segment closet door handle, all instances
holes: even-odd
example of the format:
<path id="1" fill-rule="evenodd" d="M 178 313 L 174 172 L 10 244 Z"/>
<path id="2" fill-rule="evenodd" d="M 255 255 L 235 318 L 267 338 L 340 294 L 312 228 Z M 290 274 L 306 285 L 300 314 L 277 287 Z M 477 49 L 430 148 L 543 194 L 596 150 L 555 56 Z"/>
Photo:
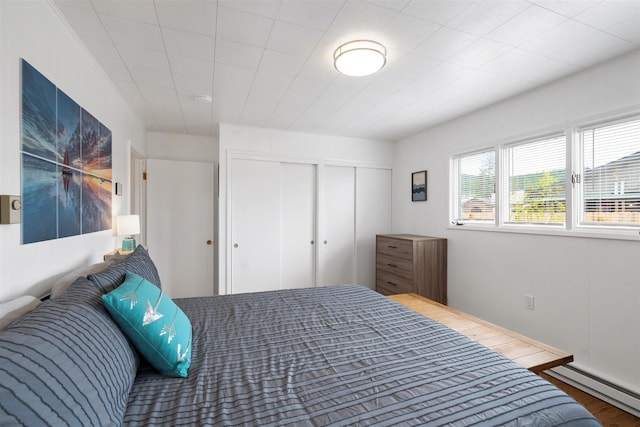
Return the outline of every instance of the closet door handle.
<path id="1" fill-rule="evenodd" d="M 234 248 L 238 248 L 238 244 L 237 243 L 233 245 Z"/>
<path id="2" fill-rule="evenodd" d="M 314 245 L 315 241 L 313 240 L 311 240 L 310 243 L 312 245 Z"/>
<path id="3" fill-rule="evenodd" d="M 323 243 L 325 245 L 328 243 L 327 240 L 324 240 Z"/>

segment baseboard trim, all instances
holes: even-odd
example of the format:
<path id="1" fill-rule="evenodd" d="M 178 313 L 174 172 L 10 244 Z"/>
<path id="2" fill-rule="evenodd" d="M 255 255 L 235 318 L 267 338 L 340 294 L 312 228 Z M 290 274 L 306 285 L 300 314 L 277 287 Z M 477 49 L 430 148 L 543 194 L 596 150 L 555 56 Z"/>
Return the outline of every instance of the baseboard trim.
<path id="1" fill-rule="evenodd" d="M 640 418 L 640 394 L 634 392 L 576 367 L 569 365 L 554 368 L 545 372 L 551 376 L 594 396 L 635 416 Z"/>

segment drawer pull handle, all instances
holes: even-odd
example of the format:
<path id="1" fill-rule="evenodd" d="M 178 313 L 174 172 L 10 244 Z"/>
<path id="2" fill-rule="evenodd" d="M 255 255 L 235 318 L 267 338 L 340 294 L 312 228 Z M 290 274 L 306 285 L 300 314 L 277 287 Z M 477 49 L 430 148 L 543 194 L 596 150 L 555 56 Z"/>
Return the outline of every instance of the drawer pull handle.
<path id="1" fill-rule="evenodd" d="M 397 246 L 388 245 L 388 248 L 395 249 L 397 249 Z"/>
<path id="2" fill-rule="evenodd" d="M 395 268 L 397 268 L 397 265 L 393 264 L 390 264 L 389 262 L 388 266 Z"/>
<path id="3" fill-rule="evenodd" d="M 390 282 L 388 281 L 387 283 L 393 286 L 397 286 L 398 285 L 392 282 Z"/>

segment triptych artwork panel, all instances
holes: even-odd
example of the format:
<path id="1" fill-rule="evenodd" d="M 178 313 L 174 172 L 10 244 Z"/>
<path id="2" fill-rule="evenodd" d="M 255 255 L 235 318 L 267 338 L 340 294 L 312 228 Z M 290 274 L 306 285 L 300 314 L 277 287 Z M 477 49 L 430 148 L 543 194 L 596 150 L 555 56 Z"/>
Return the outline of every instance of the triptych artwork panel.
<path id="1" fill-rule="evenodd" d="M 25 244 L 111 229 L 112 185 L 112 132 L 28 63 L 22 59 L 22 243 Z"/>

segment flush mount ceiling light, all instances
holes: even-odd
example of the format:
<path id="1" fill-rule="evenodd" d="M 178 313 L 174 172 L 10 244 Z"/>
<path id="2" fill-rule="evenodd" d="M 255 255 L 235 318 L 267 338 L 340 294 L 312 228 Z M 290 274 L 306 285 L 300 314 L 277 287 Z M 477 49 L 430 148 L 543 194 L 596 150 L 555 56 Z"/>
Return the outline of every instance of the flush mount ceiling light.
<path id="1" fill-rule="evenodd" d="M 364 76 L 372 74 L 380 70 L 386 63 L 386 48 L 379 43 L 369 40 L 356 40 L 345 43 L 338 47 L 334 53 L 334 66 L 340 72 L 348 76 Z"/>

